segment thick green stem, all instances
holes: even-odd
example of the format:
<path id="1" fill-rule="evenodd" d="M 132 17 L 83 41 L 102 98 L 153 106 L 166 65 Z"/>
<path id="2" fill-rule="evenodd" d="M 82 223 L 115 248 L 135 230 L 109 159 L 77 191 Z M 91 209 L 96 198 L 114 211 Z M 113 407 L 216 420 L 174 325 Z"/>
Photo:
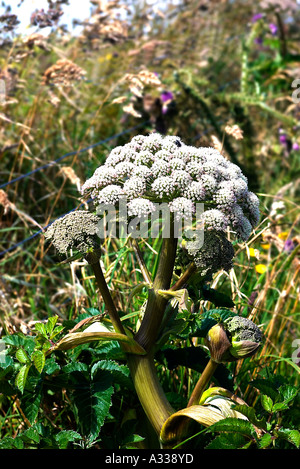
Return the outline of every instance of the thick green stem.
<path id="1" fill-rule="evenodd" d="M 200 377 L 190 397 L 187 408 L 193 405 L 197 405 L 203 393 L 210 381 L 218 365 L 218 364 L 211 359 L 210 359 Z"/>
<path id="2" fill-rule="evenodd" d="M 172 277 L 177 247 L 177 240 L 172 236 L 169 238 L 164 238 L 162 245 L 157 272 L 153 284 L 153 288 L 149 292 L 148 300 L 142 323 L 135 337 L 137 342 L 147 351 L 150 351 L 153 344 L 154 344 L 159 332 L 168 299 L 164 298 L 158 294 L 157 290 L 165 290 L 169 289 Z"/>
<path id="3" fill-rule="evenodd" d="M 125 334 L 125 331 L 122 324 L 119 316 L 116 309 L 110 293 L 105 279 L 100 265 L 99 261 L 90 263 L 94 273 L 96 281 L 98 286 L 104 302 L 109 314 L 109 316 L 116 332 L 118 333 Z"/>
<path id="4" fill-rule="evenodd" d="M 142 356 L 132 355 L 128 355 L 128 363 L 133 381 L 135 389 L 141 404 L 151 424 L 158 435 L 159 435 L 163 424 L 170 416 L 174 411 L 167 399 L 159 382 L 155 367 L 154 361 L 152 355 Z"/>
<path id="5" fill-rule="evenodd" d="M 190 278 L 197 270 L 197 268 L 194 262 L 192 262 L 188 267 L 187 269 L 182 275 L 176 282 L 173 286 L 171 286 L 170 290 L 175 291 L 180 289 L 188 282 Z"/>
<path id="6" fill-rule="evenodd" d="M 172 234 L 169 238 L 164 238 L 162 243 L 157 272 L 153 284 L 153 288 L 149 291 L 149 295 L 146 310 L 140 327 L 135 337 L 136 341 L 148 352 L 145 356 L 128 355 L 128 363 L 136 391 L 142 406 L 151 424 L 158 435 L 159 435 L 163 424 L 174 411 L 169 403 L 159 382 L 155 367 L 152 348 L 157 338 L 162 322 L 168 299 L 165 298 L 158 294 L 158 290 L 165 290 L 169 289 L 172 277 L 176 254 L 177 241 Z"/>

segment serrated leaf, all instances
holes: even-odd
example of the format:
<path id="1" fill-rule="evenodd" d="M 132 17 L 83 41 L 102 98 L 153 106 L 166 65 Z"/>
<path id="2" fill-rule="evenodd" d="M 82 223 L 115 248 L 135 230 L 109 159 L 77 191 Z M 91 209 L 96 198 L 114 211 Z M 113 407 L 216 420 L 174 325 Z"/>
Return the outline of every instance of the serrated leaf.
<path id="1" fill-rule="evenodd" d="M 36 368 L 39 373 L 41 373 L 44 367 L 45 363 L 45 357 L 44 353 L 40 350 L 37 350 L 32 353 L 31 357 Z"/>
<path id="2" fill-rule="evenodd" d="M 208 333 L 209 329 L 219 322 L 223 322 L 230 317 L 236 316 L 236 314 L 229 310 L 225 308 L 219 308 L 203 312 L 196 320 L 197 330 L 193 332 L 193 336 L 202 337 L 206 337 L 207 333 Z"/>
<path id="3" fill-rule="evenodd" d="M 57 362 L 56 364 L 55 357 L 53 356 L 51 357 L 46 359 L 45 365 L 44 367 L 44 371 L 47 375 L 51 375 L 52 374 L 60 369 L 60 366 Z"/>
<path id="4" fill-rule="evenodd" d="M 275 401 L 278 396 L 278 392 L 276 388 L 269 380 L 263 379 L 258 378 L 250 382 L 250 385 L 253 386 L 269 397 L 274 401 Z"/>
<path id="5" fill-rule="evenodd" d="M 51 332 L 50 339 L 52 340 L 59 334 L 63 331 L 65 327 L 62 325 L 60 326 L 56 326 L 52 333 Z"/>
<path id="6" fill-rule="evenodd" d="M 96 363 L 93 366 L 91 370 L 91 375 L 93 379 L 98 370 L 104 370 L 109 371 L 113 373 L 115 372 L 120 373 L 126 376 L 127 378 L 129 375 L 129 371 L 128 367 L 124 365 L 120 365 L 116 362 L 112 360 L 101 360 Z"/>
<path id="7" fill-rule="evenodd" d="M 2 351 L 1 353 L 0 351 L 0 369 L 3 370 L 7 369 L 8 368 L 13 365 L 13 358 L 10 356 L 6 354 L 6 351 Z"/>
<path id="8" fill-rule="evenodd" d="M 31 364 L 26 364 L 22 366 L 17 375 L 15 380 L 15 384 L 19 390 L 20 390 L 22 394 L 24 391 L 25 386 L 28 373 Z"/>
<path id="9" fill-rule="evenodd" d="M 264 394 L 262 394 L 261 397 L 261 402 L 262 406 L 267 412 L 271 413 L 273 408 L 273 403 L 272 399 L 268 396 Z"/>
<path id="10" fill-rule="evenodd" d="M 34 427 L 30 427 L 21 434 L 23 440 L 27 438 L 28 439 L 34 441 L 35 443 L 39 443 L 40 439 L 40 436 L 37 431 Z"/>
<path id="11" fill-rule="evenodd" d="M 12 449 L 12 448 L 14 444 L 14 438 L 9 436 L 8 437 L 4 437 L 1 441 L 0 439 L 0 449 Z"/>
<path id="12" fill-rule="evenodd" d="M 299 392 L 297 388 L 295 386 L 289 385 L 283 385 L 279 388 L 279 392 L 280 394 L 283 398 L 285 404 L 289 403 L 290 402 L 296 397 Z"/>
<path id="13" fill-rule="evenodd" d="M 268 433 L 266 433 L 259 439 L 258 444 L 259 448 L 263 449 L 268 447 L 272 442 L 272 436 Z"/>
<path id="14" fill-rule="evenodd" d="M 66 449 L 68 445 L 70 442 L 74 442 L 76 440 L 81 440 L 82 438 L 80 434 L 74 431 L 70 430 L 61 430 L 56 436 L 55 434 L 55 439 L 60 449 Z"/>
<path id="15" fill-rule="evenodd" d="M 79 371 L 79 372 L 83 372 L 88 371 L 88 365 L 84 363 L 80 362 L 71 362 L 64 366 L 62 369 L 63 372 L 68 374 L 71 373 Z"/>
<path id="16" fill-rule="evenodd" d="M 276 412 L 288 409 L 289 408 L 288 404 L 285 403 L 285 402 L 282 402 L 274 404 L 272 408 L 272 412 Z"/>
<path id="17" fill-rule="evenodd" d="M 252 438 L 256 435 L 255 429 L 253 425 L 249 421 L 241 419 L 233 418 L 226 418 L 219 421 L 210 426 L 209 429 L 210 432 L 230 432 L 239 433 L 247 437 Z"/>
<path id="18" fill-rule="evenodd" d="M 37 385 L 31 390 L 25 389 L 25 390 L 21 398 L 21 407 L 26 417 L 31 424 L 35 424 L 34 423 L 38 415 L 43 395 L 42 391 L 42 387 Z"/>
<path id="19" fill-rule="evenodd" d="M 14 438 L 13 442 L 13 446 L 17 449 L 23 449 L 24 447 L 24 443 L 21 436 L 18 436 Z"/>
<path id="20" fill-rule="evenodd" d="M 281 429 L 279 430 L 278 431 L 278 435 L 282 438 L 286 439 L 287 440 L 298 448 L 300 447 L 300 433 L 298 430 L 292 429 Z"/>
<path id="21" fill-rule="evenodd" d="M 54 328 L 58 318 L 58 316 L 52 316 L 50 317 L 49 317 L 47 322 L 45 326 L 46 330 L 50 336 Z"/>
<path id="22" fill-rule="evenodd" d="M 77 374 L 77 383 L 73 395 L 74 403 L 76 407 L 78 416 L 78 422 L 82 430 L 82 434 L 91 442 L 96 439 L 107 416 L 111 405 L 111 398 L 114 391 L 112 384 L 112 377 L 110 373 L 106 371 L 102 371 L 101 373 L 97 373 L 93 380 L 91 377 L 86 378 L 83 374 Z"/>
<path id="23" fill-rule="evenodd" d="M 241 405 L 239 404 L 233 406 L 233 409 L 236 410 L 246 416 L 251 423 L 257 427 L 266 430 L 267 426 L 266 422 L 264 418 L 259 419 L 256 417 L 255 410 L 253 407 L 248 406 L 245 404 Z"/>
<path id="24" fill-rule="evenodd" d="M 21 348 L 17 350 L 15 355 L 17 360 L 19 361 L 19 362 L 24 364 L 29 362 L 29 358 L 26 352 Z"/>
<path id="25" fill-rule="evenodd" d="M 224 434 L 219 435 L 211 442 L 204 448 L 209 449 L 238 449 L 242 447 L 246 442 L 245 437 L 242 435 L 238 433 L 229 435 L 224 433 Z"/>
<path id="26" fill-rule="evenodd" d="M 45 324 L 40 322 L 36 322 L 38 323 L 35 323 L 34 327 L 36 331 L 40 333 L 43 337 L 47 337 L 47 332 Z"/>

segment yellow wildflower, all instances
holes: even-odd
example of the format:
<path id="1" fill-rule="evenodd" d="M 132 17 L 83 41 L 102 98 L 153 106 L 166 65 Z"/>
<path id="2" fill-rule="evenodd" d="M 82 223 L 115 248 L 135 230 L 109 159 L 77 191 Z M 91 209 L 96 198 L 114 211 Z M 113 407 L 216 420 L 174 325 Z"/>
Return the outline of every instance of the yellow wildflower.
<path id="1" fill-rule="evenodd" d="M 259 264 L 255 266 L 256 273 L 257 272 L 261 274 L 265 273 L 267 270 L 267 266 L 263 264 Z"/>
<path id="2" fill-rule="evenodd" d="M 249 253 L 250 257 L 254 257 L 258 259 L 259 257 L 259 252 L 258 250 L 253 248 L 249 248 Z"/>
<path id="3" fill-rule="evenodd" d="M 289 233 L 287 232 L 282 232 L 278 234 L 278 236 L 281 240 L 286 241 L 288 237 Z"/>

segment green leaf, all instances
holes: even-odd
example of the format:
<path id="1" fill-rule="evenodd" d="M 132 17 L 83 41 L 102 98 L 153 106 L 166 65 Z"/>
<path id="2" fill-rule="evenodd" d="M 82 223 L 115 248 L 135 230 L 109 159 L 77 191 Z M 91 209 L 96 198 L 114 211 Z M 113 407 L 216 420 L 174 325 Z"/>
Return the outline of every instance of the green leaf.
<path id="1" fill-rule="evenodd" d="M 42 390 L 42 386 L 35 385 L 32 391 L 27 389 L 26 388 L 21 398 L 21 407 L 26 417 L 32 425 L 34 423 L 38 415 L 43 395 Z"/>
<path id="2" fill-rule="evenodd" d="M 7 351 L 5 343 L 3 339 L 0 339 L 0 368 L 3 370 L 7 368 L 11 365 L 13 365 L 13 361 L 12 357 L 7 354 Z"/>
<path id="3" fill-rule="evenodd" d="M 91 370 L 91 374 L 92 378 L 101 370 L 106 370 L 112 373 L 113 383 L 118 382 L 121 384 L 130 388 L 132 388 L 132 381 L 130 377 L 130 373 L 128 367 L 124 365 L 119 365 L 118 363 L 111 360 L 101 360 L 94 364 Z"/>
<path id="4" fill-rule="evenodd" d="M 280 394 L 283 398 L 285 404 L 286 404 L 294 400 L 294 398 L 298 395 L 299 391 L 298 390 L 295 386 L 289 385 L 282 385 L 281 387 L 280 385 L 279 392 Z"/>
<path id="5" fill-rule="evenodd" d="M 32 364 L 26 364 L 22 366 L 17 375 L 15 380 L 15 384 L 19 390 L 20 390 L 22 394 L 24 391 L 26 381 L 29 369 L 31 365 Z"/>
<path id="6" fill-rule="evenodd" d="M 50 336 L 54 328 L 58 318 L 58 316 L 51 316 L 50 318 L 49 316 L 47 323 L 45 325 L 46 330 Z"/>
<path id="7" fill-rule="evenodd" d="M 239 433 L 249 438 L 253 438 L 257 435 L 253 426 L 249 421 L 241 419 L 235 418 L 226 418 L 213 424 L 209 428 L 209 432 L 224 432 Z"/>
<path id="8" fill-rule="evenodd" d="M 70 442 L 74 442 L 76 440 L 81 440 L 82 438 L 80 434 L 74 431 L 70 430 L 61 430 L 56 436 L 55 434 L 55 439 L 60 449 L 66 449 L 68 445 Z"/>
<path id="9" fill-rule="evenodd" d="M 278 392 L 276 388 L 270 381 L 266 379 L 262 379 L 258 378 L 250 382 L 250 385 L 253 386 L 259 390 L 264 394 L 268 396 L 274 401 L 275 401 L 278 396 Z"/>
<path id="10" fill-rule="evenodd" d="M 44 368 L 44 372 L 48 375 L 50 375 L 59 370 L 60 368 L 60 366 L 57 362 L 56 364 L 55 357 L 53 356 L 51 357 L 46 359 Z"/>
<path id="11" fill-rule="evenodd" d="M 38 432 L 34 427 L 30 427 L 21 434 L 23 440 L 29 439 L 30 440 L 36 442 L 34 443 L 39 443 L 40 439 L 40 436 Z"/>
<path id="12" fill-rule="evenodd" d="M 274 404 L 272 408 L 272 412 L 276 412 L 288 409 L 289 407 L 289 405 L 284 402 L 282 402 Z"/>
<path id="13" fill-rule="evenodd" d="M 37 350 L 32 353 L 31 357 L 36 368 L 39 373 L 41 373 L 44 367 L 45 363 L 45 357 L 44 353 L 40 350 Z"/>
<path id="14" fill-rule="evenodd" d="M 35 323 L 35 327 L 34 325 L 36 331 L 40 333 L 42 336 L 47 338 L 47 334 L 46 325 L 44 323 L 39 322 Z"/>
<path id="15" fill-rule="evenodd" d="M 224 434 L 219 435 L 211 442 L 204 448 L 207 449 L 237 449 L 243 447 L 246 442 L 244 436 L 239 433 L 233 434 L 227 435 L 229 434 L 224 433 Z"/>
<path id="16" fill-rule="evenodd" d="M 258 443 L 258 447 L 262 449 L 267 448 L 272 442 L 272 437 L 269 433 L 265 433 L 259 440 Z"/>
<path id="17" fill-rule="evenodd" d="M 204 299 L 211 302 L 216 306 L 218 307 L 233 308 L 235 305 L 231 298 L 227 295 L 212 288 L 206 287 L 208 286 L 203 286 L 202 290 L 202 294 Z"/>
<path id="18" fill-rule="evenodd" d="M 246 416 L 251 423 L 257 427 L 265 430 L 267 429 L 267 425 L 265 419 L 263 418 L 260 419 L 256 417 L 255 410 L 253 407 L 248 406 L 245 404 L 241 405 L 235 405 L 234 404 L 233 409 L 241 413 Z"/>
<path id="19" fill-rule="evenodd" d="M 292 429 L 286 429 L 280 428 L 282 429 L 278 430 L 278 436 L 287 440 L 298 448 L 300 447 L 300 433 L 298 430 Z"/>
<path id="20" fill-rule="evenodd" d="M 225 308 L 220 308 L 218 309 L 214 309 L 207 311 L 203 312 L 200 316 L 196 318 L 197 330 L 193 332 L 193 336 L 198 337 L 206 337 L 207 333 L 208 333 L 209 329 L 219 322 L 223 322 L 230 317 L 236 316 L 236 314 L 229 310 Z"/>
<path id="21" fill-rule="evenodd" d="M 26 352 L 21 348 L 17 350 L 16 355 L 15 355 L 17 360 L 21 363 L 28 363 L 30 361 L 28 356 Z"/>
<path id="22" fill-rule="evenodd" d="M 13 445 L 16 449 L 23 449 L 24 447 L 24 443 L 22 439 L 22 436 L 18 436 L 14 438 Z"/>
<path id="23" fill-rule="evenodd" d="M 261 397 L 261 403 L 263 407 L 267 412 L 271 413 L 273 409 L 273 403 L 272 399 L 268 396 L 264 394 L 262 394 Z"/>
<path id="24" fill-rule="evenodd" d="M 0 449 L 12 449 L 12 448 L 14 445 L 14 438 L 9 436 L 6 437 L 5 437 L 1 440 L 0 441 Z"/>
<path id="25" fill-rule="evenodd" d="M 91 379 L 90 375 L 87 379 L 81 372 L 76 374 L 77 381 L 75 387 L 72 397 L 77 411 L 77 418 L 81 429 L 81 433 L 91 442 L 96 439 L 107 416 L 111 405 L 111 398 L 114 391 L 112 384 L 112 375 L 106 371 L 97 372 Z"/>

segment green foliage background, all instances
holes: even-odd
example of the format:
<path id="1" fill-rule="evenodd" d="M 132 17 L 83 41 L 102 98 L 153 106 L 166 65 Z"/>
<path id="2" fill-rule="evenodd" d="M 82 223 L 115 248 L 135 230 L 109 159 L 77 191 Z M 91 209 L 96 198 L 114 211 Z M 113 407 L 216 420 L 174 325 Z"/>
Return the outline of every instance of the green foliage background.
<path id="1" fill-rule="evenodd" d="M 271 1 L 266 9 L 258 2 L 182 1 L 158 11 L 143 2 L 126 2 L 131 14 L 119 22 L 111 15 L 120 2 L 113 2 L 107 12 L 93 12 L 98 28 L 84 27 L 80 36 L 74 36 L 63 28 L 63 16 L 46 37 L 32 44 L 8 31 L 2 31 L 2 46 L 0 54 L 0 78 L 5 81 L 7 94 L 0 106 L 0 198 L 1 232 L 0 321 L 1 329 L 0 408 L 1 448 L 131 448 L 156 447 L 158 442 L 144 419 L 118 342 L 93 343 L 53 355 L 46 355 L 51 344 L 83 319 L 105 313 L 88 266 L 81 261 L 59 266 L 61 260 L 38 232 L 51 221 L 83 203 L 78 188 L 104 160 L 111 149 L 127 142 L 134 134 L 151 132 L 158 124 L 155 112 L 147 112 L 142 99 L 147 94 L 158 99 L 162 91 L 170 91 L 175 96 L 166 113 L 160 116 L 168 134 L 180 136 L 185 143 L 197 146 L 212 146 L 212 136 L 217 137 L 225 155 L 241 167 L 261 201 L 261 222 L 247 243 L 237 245 L 234 269 L 229 276 L 222 273 L 216 275 L 209 291 L 199 291 L 196 283 L 191 285 L 190 294 L 197 308 L 193 322 L 189 323 L 183 313 L 168 343 L 157 354 L 157 368 L 164 389 L 174 408 L 182 409 L 208 359 L 201 335 L 191 337 L 201 312 L 223 306 L 238 313 L 251 318 L 262 327 L 266 341 L 256 357 L 219 367 L 213 382 L 239 394 L 253 410 L 248 423 L 220 422 L 207 431 L 197 428 L 190 444 L 194 447 L 222 447 L 299 448 L 299 394 L 299 362 L 296 357 L 299 335 L 299 172 L 300 163 L 299 105 L 292 100 L 292 81 L 299 77 L 299 10 L 277 9 Z M 126 325 L 130 328 L 136 324 L 147 293 L 144 287 L 132 289 L 144 280 L 129 245 L 116 240 L 105 240 L 103 266 L 111 292 Z M 45 71 L 61 59 L 70 60 L 85 71 L 84 77 L 66 88 L 42 84 Z M 157 73 L 162 86 L 146 85 L 141 98 L 134 97 L 124 77 L 128 74 L 137 75 L 143 70 Z M 155 269 L 160 242 L 154 239 L 142 245 L 147 266 Z M 240 141 L 225 132 L 225 125 L 236 125 L 244 132 Z M 125 113 L 123 106 L 132 102 L 141 117 Z M 259 420 L 264 433 L 259 436 L 252 430 Z M 286 252 L 283 244 L 289 239 L 295 249 Z M 52 165 L 47 164 L 70 152 L 73 154 Z M 254 22 L 252 17 L 261 12 L 264 18 Z M 277 24 L 277 33 L 273 35 L 268 26 Z M 9 181 L 28 173 L 26 177 L 7 185 Z M 104 140 L 101 144 L 83 151 L 78 151 Z M 286 135 L 286 142 L 280 142 L 280 135 Z"/>

